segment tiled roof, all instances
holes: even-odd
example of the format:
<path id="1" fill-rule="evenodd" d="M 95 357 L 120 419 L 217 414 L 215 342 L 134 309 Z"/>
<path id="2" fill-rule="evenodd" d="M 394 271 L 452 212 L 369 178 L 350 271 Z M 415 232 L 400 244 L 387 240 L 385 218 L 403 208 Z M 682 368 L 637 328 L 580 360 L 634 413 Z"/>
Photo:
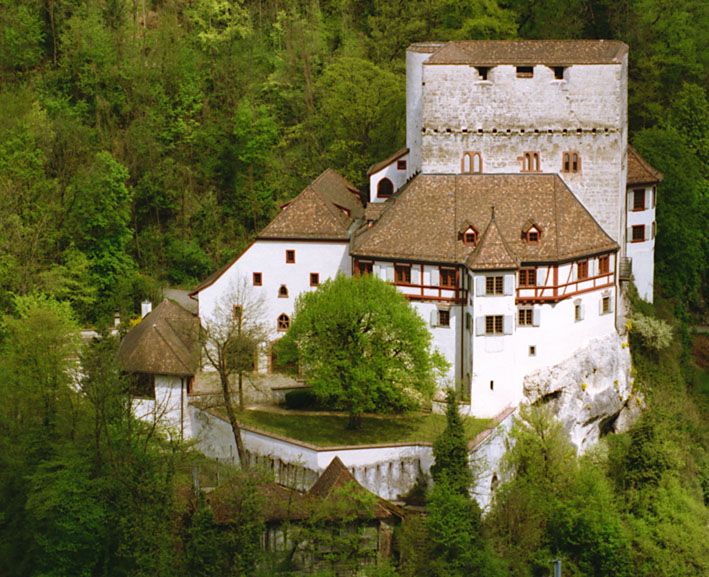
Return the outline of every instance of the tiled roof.
<path id="1" fill-rule="evenodd" d="M 469 224 L 489 236 L 489 247 L 482 247 L 472 261 L 478 265 L 494 263 L 496 259 L 507 265 L 512 262 L 502 254 L 501 245 L 516 263 L 555 262 L 615 249 L 617 245 L 603 230 L 558 176 L 553 174 L 513 175 L 420 175 L 385 203 L 385 210 L 377 222 L 368 228 L 360 228 L 353 237 L 350 253 L 355 256 L 461 264 L 466 262 L 473 249 L 459 240 L 460 231 Z M 542 232 L 539 243 L 528 243 L 522 239 L 522 231 L 531 217 Z M 493 206 L 495 211 L 495 230 L 488 230 Z"/>
<path id="2" fill-rule="evenodd" d="M 349 227 L 353 220 L 362 216 L 364 210 L 356 188 L 332 169 L 328 169 L 323 173 L 290 202 L 283 207 L 278 215 L 259 233 L 258 238 L 319 239 L 347 240 Z"/>
<path id="3" fill-rule="evenodd" d="M 646 162 L 632 146 L 628 145 L 627 185 L 650 184 L 658 183 L 663 180 L 663 175 Z"/>
<path id="4" fill-rule="evenodd" d="M 185 376 L 194 375 L 198 368 L 199 360 L 199 322 L 196 316 L 172 301 L 165 299 L 135 327 L 126 334 L 118 350 L 118 361 L 121 369 L 127 372 Z"/>
<path id="5" fill-rule="evenodd" d="M 550 66 L 561 66 L 579 64 L 620 64 L 628 49 L 627 45 L 622 42 L 614 40 L 478 40 L 476 41 L 455 41 L 444 44 L 427 60 L 425 64 L 462 64 L 486 66 L 505 65 L 529 65 L 544 64 Z"/>
<path id="6" fill-rule="evenodd" d="M 373 165 L 368 169 L 367 176 L 370 176 L 375 173 L 386 167 L 393 162 L 401 157 L 405 155 L 409 152 L 409 148 L 401 148 L 391 155 L 383 160 Z"/>
<path id="7" fill-rule="evenodd" d="M 466 261 L 466 265 L 472 270 L 489 270 L 514 269 L 518 267 L 519 263 L 512 254 L 501 234 L 493 216 L 479 242 Z"/>

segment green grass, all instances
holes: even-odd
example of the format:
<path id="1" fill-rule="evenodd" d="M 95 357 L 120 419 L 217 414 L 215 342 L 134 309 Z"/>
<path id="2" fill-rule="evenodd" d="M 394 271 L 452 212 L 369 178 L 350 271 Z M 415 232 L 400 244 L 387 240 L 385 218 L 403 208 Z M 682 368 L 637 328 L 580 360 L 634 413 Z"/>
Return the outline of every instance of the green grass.
<path id="1" fill-rule="evenodd" d="M 355 431 L 347 428 L 348 419 L 346 415 L 313 415 L 273 413 L 263 411 L 249 410 L 239 414 L 238 419 L 241 424 L 318 446 L 330 446 L 376 444 L 407 442 L 431 442 L 445 429 L 445 415 L 413 414 L 402 416 L 363 417 L 360 428 Z M 490 426 L 490 420 L 484 419 L 464 418 L 467 437 L 471 439 Z"/>

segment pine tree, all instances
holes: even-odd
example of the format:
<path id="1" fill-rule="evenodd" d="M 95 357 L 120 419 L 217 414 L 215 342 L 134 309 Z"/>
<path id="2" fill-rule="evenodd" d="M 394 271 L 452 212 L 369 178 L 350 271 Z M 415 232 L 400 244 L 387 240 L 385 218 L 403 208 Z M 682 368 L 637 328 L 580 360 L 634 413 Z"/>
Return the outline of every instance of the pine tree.
<path id="1" fill-rule="evenodd" d="M 445 431 L 436 439 L 433 445 L 433 451 L 435 462 L 431 469 L 431 474 L 435 483 L 445 483 L 455 492 L 464 495 L 468 495 L 472 480 L 472 475 L 468 460 L 468 450 L 464 426 L 458 411 L 457 402 L 454 391 L 449 390 L 446 397 L 447 405 L 447 423 Z"/>

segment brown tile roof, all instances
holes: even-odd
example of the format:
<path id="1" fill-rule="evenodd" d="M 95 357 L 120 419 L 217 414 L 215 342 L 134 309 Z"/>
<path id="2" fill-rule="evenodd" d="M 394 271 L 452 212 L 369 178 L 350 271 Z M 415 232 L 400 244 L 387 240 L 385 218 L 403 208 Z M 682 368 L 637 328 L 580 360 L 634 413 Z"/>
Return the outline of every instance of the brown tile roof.
<path id="1" fill-rule="evenodd" d="M 289 203 L 284 206 L 279 214 L 258 234 L 258 238 L 318 239 L 348 240 L 348 230 L 353 221 L 363 215 L 364 210 L 356 188 L 333 170 L 329 169 L 324 172 Z"/>
<path id="2" fill-rule="evenodd" d="M 174 302 L 166 299 L 164 300 L 136 326 L 127 333 L 120 345 L 117 356 L 121 369 L 127 372 L 186 376 L 195 374 L 199 364 L 199 322 L 197 317 Z"/>
<path id="3" fill-rule="evenodd" d="M 510 261 L 501 253 L 498 235 L 510 257 L 517 262 L 555 262 L 617 249 L 617 244 L 607 235 L 559 177 L 553 174 L 513 175 L 420 175 L 409 182 L 407 186 L 385 203 L 386 208 L 377 222 L 369 228 L 360 228 L 353 237 L 350 253 L 354 256 L 460 264 L 465 263 L 473 249 L 459 241 L 459 232 L 469 224 L 479 231 L 487 231 L 491 218 L 491 207 L 495 207 L 496 230 L 489 231 L 490 247 L 482 249 L 474 261 L 493 262 L 496 258 L 508 265 Z M 522 231 L 531 218 L 542 232 L 539 243 L 529 244 L 522 239 Z"/>
<path id="4" fill-rule="evenodd" d="M 405 155 L 410 151 L 405 147 L 398 150 L 394 153 L 388 157 L 381 161 L 373 165 L 368 169 L 367 176 L 371 176 L 373 174 L 386 167 L 393 162 L 401 157 Z"/>
<path id="5" fill-rule="evenodd" d="M 494 215 L 479 242 L 466 261 L 466 265 L 472 270 L 489 270 L 514 269 L 519 266 L 519 262 L 512 254 L 500 232 L 495 220 Z"/>
<path id="6" fill-rule="evenodd" d="M 349 240 L 348 230 L 353 221 L 363 216 L 364 209 L 358 190 L 335 170 L 327 169 L 297 196 L 293 200 L 282 207 L 281 212 L 258 234 L 257 238 L 270 239 L 268 238 Z M 206 278 L 189 295 L 193 296 L 212 284 L 241 257 L 242 252 Z"/>
<path id="7" fill-rule="evenodd" d="M 628 157 L 627 180 L 627 186 L 642 184 L 654 184 L 662 181 L 663 175 L 644 160 L 636 150 L 632 146 L 628 145 Z"/>
<path id="8" fill-rule="evenodd" d="M 431 54 L 437 50 L 446 43 L 440 42 L 421 42 L 411 44 L 407 49 L 408 52 L 425 53 Z"/>
<path id="9" fill-rule="evenodd" d="M 614 40 L 479 40 L 475 41 L 458 41 L 450 42 L 441 46 L 424 64 L 461 64 L 491 66 L 507 64 L 518 65 L 527 65 L 544 64 L 550 66 L 559 66 L 579 64 L 620 64 L 628 49 L 627 45 L 622 42 Z"/>

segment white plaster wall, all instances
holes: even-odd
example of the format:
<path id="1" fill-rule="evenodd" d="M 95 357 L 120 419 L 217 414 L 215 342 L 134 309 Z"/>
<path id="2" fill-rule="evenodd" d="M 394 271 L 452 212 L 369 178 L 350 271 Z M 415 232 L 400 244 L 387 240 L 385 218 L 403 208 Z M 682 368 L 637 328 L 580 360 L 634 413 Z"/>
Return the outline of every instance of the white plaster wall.
<path id="1" fill-rule="evenodd" d="M 626 253 L 628 257 L 632 258 L 632 271 L 635 284 L 641 297 L 648 302 L 653 302 L 654 284 L 654 255 L 655 239 L 652 233 L 653 224 L 656 217 L 656 210 L 652 203 L 653 187 L 634 187 L 645 189 L 645 210 L 639 211 L 633 211 L 633 189 L 629 189 L 627 195 L 627 236 Z M 632 225 L 645 225 L 645 242 L 630 242 L 632 237 L 631 232 Z"/>
<path id="2" fill-rule="evenodd" d="M 447 374 L 448 382 L 439 384 L 443 389 L 454 385 L 458 380 L 461 357 L 460 332 L 464 319 L 460 305 L 452 304 L 448 308 L 450 315 L 450 327 L 434 326 L 431 322 L 433 314 L 437 318 L 438 308 L 447 308 L 431 301 L 412 301 L 413 307 L 424 320 L 432 337 L 432 346 L 443 354 L 450 364 Z"/>
<path id="3" fill-rule="evenodd" d="M 410 159 L 410 155 L 407 153 L 394 161 L 382 169 L 370 176 L 370 197 L 369 202 L 384 202 L 387 198 L 381 198 L 377 196 L 377 188 L 380 181 L 384 178 L 388 178 L 393 184 L 395 192 L 403 186 L 407 180 L 409 172 L 408 168 Z M 397 169 L 397 163 L 401 160 L 407 161 L 407 169 Z"/>
<path id="4" fill-rule="evenodd" d="M 257 240 L 213 284 L 199 292 L 199 312 L 202 319 L 212 319 L 219 302 L 227 297 L 230 291 L 245 279 L 253 298 L 263 298 L 265 323 L 269 329 L 271 338 L 276 340 L 282 333 L 277 332 L 277 319 L 283 312 L 292 318 L 296 299 L 303 292 L 315 290 L 310 284 L 310 273 L 320 273 L 320 284 L 340 273 L 351 275 L 351 261 L 348 251 L 348 242 L 322 242 Z M 252 286 L 252 272 L 262 272 L 262 287 Z M 296 255 L 295 264 L 286 264 L 285 257 L 286 250 L 295 250 Z M 278 290 L 283 283 L 288 289 L 288 298 L 278 297 Z"/>
<path id="5" fill-rule="evenodd" d="M 471 393 L 471 414 L 478 417 L 492 417 L 508 406 L 517 406 L 523 397 L 523 380 L 525 375 L 538 369 L 556 364 L 572 356 L 576 350 L 595 338 L 614 333 L 615 287 L 589 291 L 552 304 L 533 305 L 540 310 L 540 327 L 518 326 L 517 307 L 514 296 L 473 296 L 473 311 L 475 322 L 484 322 L 485 315 L 511 315 L 513 319 L 513 334 L 500 336 L 478 336 L 475 331 L 472 346 L 473 369 Z M 611 313 L 601 314 L 601 299 L 606 295 L 611 295 Z M 577 302 L 583 306 L 584 318 L 580 321 L 575 321 L 575 306 Z M 535 356 L 529 356 L 529 346 L 537 348 Z M 564 267 L 560 267 L 560 278 L 564 278 Z M 491 390 L 490 380 L 495 384 Z"/>
<path id="6" fill-rule="evenodd" d="M 422 159 L 421 150 L 422 137 L 421 133 L 423 118 L 422 112 L 423 100 L 422 84 L 423 80 L 423 63 L 430 57 L 430 53 L 426 53 L 407 50 L 406 57 L 406 142 L 410 152 L 409 174 L 413 174 L 421 170 Z"/>
<path id="7" fill-rule="evenodd" d="M 188 397 L 186 388 L 187 384 L 186 378 L 170 375 L 155 375 L 155 399 L 133 399 L 132 406 L 135 417 L 144 421 L 152 423 L 157 422 L 163 430 L 172 436 L 187 438 L 191 436 L 190 422 L 188 416 Z"/>

